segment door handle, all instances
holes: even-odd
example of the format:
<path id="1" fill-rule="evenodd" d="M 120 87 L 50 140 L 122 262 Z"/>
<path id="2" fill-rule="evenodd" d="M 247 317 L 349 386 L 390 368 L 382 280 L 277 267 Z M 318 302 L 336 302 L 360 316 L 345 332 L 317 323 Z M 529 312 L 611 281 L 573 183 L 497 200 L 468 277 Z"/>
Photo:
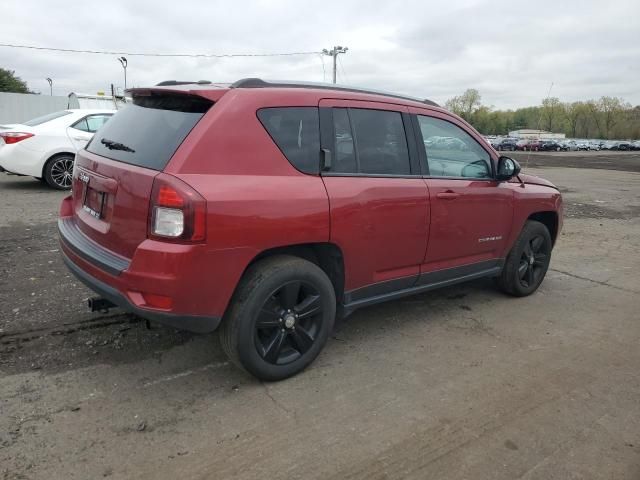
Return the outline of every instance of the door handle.
<path id="1" fill-rule="evenodd" d="M 437 193 L 436 196 L 439 199 L 448 200 L 452 200 L 457 199 L 460 195 L 461 194 L 450 191 L 445 192 Z"/>

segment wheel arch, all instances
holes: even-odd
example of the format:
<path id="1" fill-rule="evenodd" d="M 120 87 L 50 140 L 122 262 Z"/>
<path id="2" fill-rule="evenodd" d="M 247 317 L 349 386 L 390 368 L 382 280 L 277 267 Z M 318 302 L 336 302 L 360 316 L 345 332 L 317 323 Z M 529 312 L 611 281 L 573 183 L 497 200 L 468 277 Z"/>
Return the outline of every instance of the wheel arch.
<path id="1" fill-rule="evenodd" d="M 342 301 L 344 294 L 345 275 L 344 266 L 344 259 L 342 251 L 336 244 L 327 242 L 309 243 L 275 247 L 262 251 L 251 260 L 244 270 L 240 278 L 242 278 L 250 267 L 257 262 L 266 258 L 276 255 L 287 255 L 299 257 L 317 265 L 326 273 L 333 285 L 336 295 L 336 299 L 338 303 Z"/>
<path id="2" fill-rule="evenodd" d="M 527 220 L 532 220 L 537 221 L 543 224 L 548 230 L 552 240 L 553 245 L 555 245 L 557 237 L 558 231 L 558 213 L 554 211 L 542 211 L 530 214 Z"/>
<path id="3" fill-rule="evenodd" d="M 48 163 L 52 160 L 58 157 L 63 156 L 67 156 L 67 155 L 71 156 L 75 158 L 76 153 L 75 152 L 67 151 L 60 151 L 52 154 L 48 154 L 47 158 L 45 160 L 42 165 L 41 173 L 41 177 L 44 178 L 45 173 L 45 169 Z"/>

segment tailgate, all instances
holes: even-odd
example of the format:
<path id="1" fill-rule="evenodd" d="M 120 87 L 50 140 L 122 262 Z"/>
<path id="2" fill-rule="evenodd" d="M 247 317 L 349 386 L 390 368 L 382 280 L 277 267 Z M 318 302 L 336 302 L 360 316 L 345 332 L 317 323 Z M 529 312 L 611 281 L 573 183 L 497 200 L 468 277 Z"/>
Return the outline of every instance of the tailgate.
<path id="1" fill-rule="evenodd" d="M 73 186 L 73 209 L 76 226 L 86 237 L 115 254 L 130 259 L 139 245 L 147 238 L 150 200 L 154 179 L 166 166 L 175 152 L 193 128 L 212 105 L 212 101 L 198 96 L 168 92 L 146 92 L 133 96 L 134 102 L 121 110 L 97 132 L 84 150 L 80 150 L 76 156 Z"/>
<path id="2" fill-rule="evenodd" d="M 147 238 L 147 228 L 149 201 L 154 179 L 159 172 L 154 170 L 139 167 L 100 157 L 82 149 L 76 156 L 73 186 L 73 202 L 74 214 L 77 226 L 85 235 L 108 250 L 127 258 L 131 258 L 139 244 Z"/>

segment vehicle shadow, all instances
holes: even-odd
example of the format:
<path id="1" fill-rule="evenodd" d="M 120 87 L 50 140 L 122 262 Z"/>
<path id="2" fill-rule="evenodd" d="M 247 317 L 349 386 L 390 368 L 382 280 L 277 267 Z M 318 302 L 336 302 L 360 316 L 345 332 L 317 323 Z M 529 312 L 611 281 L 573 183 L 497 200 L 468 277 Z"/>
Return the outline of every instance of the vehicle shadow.
<path id="1" fill-rule="evenodd" d="M 139 362 L 151 359 L 170 362 L 176 355 L 173 350 L 180 349 L 180 368 L 198 368 L 210 362 L 223 362 L 227 360 L 220 347 L 216 333 L 200 335 L 174 329 L 151 323 L 148 330 L 146 321 L 116 309 L 108 315 L 95 314 L 73 323 L 65 319 L 55 323 L 63 325 L 45 329 L 41 332 L 30 331 L 9 335 L 0 336 L 0 368 L 8 373 L 20 373 L 33 370 L 40 370 L 47 373 L 56 373 L 100 364 L 115 365 Z M 491 279 L 484 279 L 396 300 L 360 310 L 336 324 L 330 340 L 357 343 L 364 348 L 367 342 L 380 335 L 380 331 L 392 328 L 410 330 L 412 325 L 417 324 L 445 322 L 452 317 L 468 314 L 476 302 L 491 302 L 502 295 L 496 291 Z"/>
<path id="2" fill-rule="evenodd" d="M 33 177 L 8 175 L 4 174 L 1 182 L 0 183 L 0 189 L 11 190 L 18 190 L 38 192 L 60 192 L 59 190 L 55 190 L 50 187 L 41 181 Z"/>

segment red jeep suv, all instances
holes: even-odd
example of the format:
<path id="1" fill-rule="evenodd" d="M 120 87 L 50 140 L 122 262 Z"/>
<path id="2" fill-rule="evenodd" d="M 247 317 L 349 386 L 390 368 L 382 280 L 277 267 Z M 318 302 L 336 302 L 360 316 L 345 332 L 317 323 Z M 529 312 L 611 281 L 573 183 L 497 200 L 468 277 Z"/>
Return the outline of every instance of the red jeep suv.
<path id="1" fill-rule="evenodd" d="M 220 329 L 221 346 L 235 363 L 260 379 L 273 380 L 287 378 L 308 366 L 324 347 L 335 320 L 361 307 L 481 277 L 495 277 L 500 288 L 513 296 L 533 294 L 544 278 L 562 222 L 562 200 L 559 191 L 548 181 L 521 173 L 516 160 L 498 155 L 468 123 L 431 102 L 389 93 L 328 85 L 243 79 L 229 86 L 169 81 L 157 86 L 130 90 L 134 102 L 117 113 L 76 156 L 72 195 L 63 200 L 58 224 L 64 262 L 77 277 L 100 295 L 93 300 L 94 309 L 116 306 L 150 320 L 199 333 Z"/>

